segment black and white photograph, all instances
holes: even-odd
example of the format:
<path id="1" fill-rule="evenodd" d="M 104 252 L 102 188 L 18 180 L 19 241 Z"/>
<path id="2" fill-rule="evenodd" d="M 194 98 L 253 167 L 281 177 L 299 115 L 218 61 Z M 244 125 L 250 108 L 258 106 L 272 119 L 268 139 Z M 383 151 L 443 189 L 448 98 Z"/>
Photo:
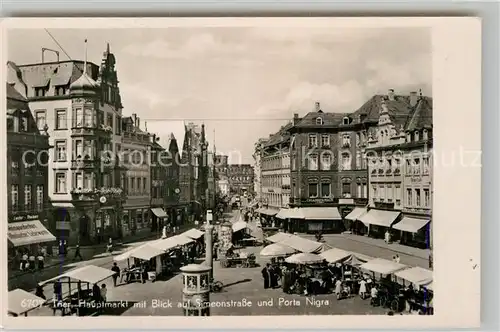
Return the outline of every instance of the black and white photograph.
<path id="1" fill-rule="evenodd" d="M 111 28 L 85 27 L 89 20 L 75 28 L 13 28 L 6 31 L 6 160 L 6 255 L 8 302 L 4 313 L 21 321 L 24 317 L 181 316 L 276 316 L 333 315 L 434 316 L 434 247 L 435 165 L 440 162 L 433 149 L 435 129 L 432 28 L 424 26 L 349 26 L 333 28 L 326 26 L 192 26 Z"/>

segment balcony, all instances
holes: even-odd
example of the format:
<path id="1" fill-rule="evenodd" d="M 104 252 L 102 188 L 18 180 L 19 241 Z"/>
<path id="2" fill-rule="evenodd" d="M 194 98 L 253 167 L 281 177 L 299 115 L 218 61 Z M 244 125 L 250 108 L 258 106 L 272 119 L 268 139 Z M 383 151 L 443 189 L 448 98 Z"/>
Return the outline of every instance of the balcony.
<path id="1" fill-rule="evenodd" d="M 76 188 L 71 191 L 72 198 L 74 201 L 93 202 L 98 201 L 102 204 L 111 205 L 116 204 L 117 202 L 125 199 L 124 191 L 120 188 L 116 187 L 111 187 L 109 188 L 94 189 L 88 188 Z"/>
<path id="2" fill-rule="evenodd" d="M 89 156 L 88 158 L 80 158 L 71 161 L 71 169 L 94 169 L 98 167 L 99 165 L 99 160 L 96 158 L 92 158 L 92 160 Z"/>
<path id="3" fill-rule="evenodd" d="M 109 137 L 111 140 L 111 136 L 113 132 L 112 128 L 108 126 L 98 126 L 94 125 L 91 127 L 74 127 L 72 128 L 71 137 L 92 136 L 94 136 Z"/>

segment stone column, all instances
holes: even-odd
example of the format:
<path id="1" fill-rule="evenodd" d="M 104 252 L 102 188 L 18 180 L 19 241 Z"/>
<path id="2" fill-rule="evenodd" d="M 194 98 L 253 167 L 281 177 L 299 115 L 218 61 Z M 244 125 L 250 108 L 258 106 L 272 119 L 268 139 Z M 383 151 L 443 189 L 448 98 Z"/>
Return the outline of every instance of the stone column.
<path id="1" fill-rule="evenodd" d="M 213 279 L 213 227 L 211 224 L 207 223 L 205 227 L 205 265 L 206 265 L 211 268 L 210 269 L 210 281 L 214 280 Z"/>

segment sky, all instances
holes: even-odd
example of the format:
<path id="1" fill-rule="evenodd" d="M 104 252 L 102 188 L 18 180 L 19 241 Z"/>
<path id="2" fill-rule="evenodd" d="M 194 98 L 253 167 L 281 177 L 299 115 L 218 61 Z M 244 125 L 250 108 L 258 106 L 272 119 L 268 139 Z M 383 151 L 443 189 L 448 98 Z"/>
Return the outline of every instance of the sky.
<path id="1" fill-rule="evenodd" d="M 8 59 L 18 64 L 36 63 L 41 61 L 41 47 L 59 50 L 61 59 L 85 60 L 84 40 L 88 39 L 87 50 L 88 61 L 100 64 L 107 42 L 115 56 L 124 115 L 139 114 L 142 127 L 146 123 L 149 132 L 159 135 L 164 144 L 171 132 L 178 133 L 183 121 L 205 125 L 211 150 L 214 142 L 218 153 L 228 154 L 231 163 L 253 163 L 254 143 L 261 137 L 267 137 L 292 119 L 295 112 L 302 116 L 313 110 L 315 101 L 320 101 L 323 112 L 353 112 L 374 94 L 384 93 L 393 88 L 398 95 L 421 89 L 423 94 L 431 96 L 432 68 L 431 31 L 424 28 L 395 28 L 385 29 L 345 28 L 341 29 L 311 28 L 216 27 L 204 28 L 177 27 L 165 29 L 49 29 L 57 44 L 45 29 L 11 30 L 8 34 Z M 46 61 L 56 61 L 56 55 L 46 53 Z"/>

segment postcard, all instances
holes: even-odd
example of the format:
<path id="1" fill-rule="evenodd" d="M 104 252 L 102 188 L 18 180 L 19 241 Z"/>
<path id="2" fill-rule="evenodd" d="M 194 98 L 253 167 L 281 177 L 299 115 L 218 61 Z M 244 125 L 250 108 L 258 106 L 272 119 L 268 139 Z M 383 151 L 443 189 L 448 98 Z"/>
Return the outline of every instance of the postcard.
<path id="1" fill-rule="evenodd" d="M 430 328 L 478 326 L 480 321 L 481 25 L 479 18 L 409 18 L 317 18 L 21 18 L 2 21 L 6 110 L 2 114 L 5 186 L 1 191 L 4 212 L 2 295 L 2 325 L 8 328 L 39 328 L 50 324 L 54 329 L 83 328 L 255 328 Z"/>

